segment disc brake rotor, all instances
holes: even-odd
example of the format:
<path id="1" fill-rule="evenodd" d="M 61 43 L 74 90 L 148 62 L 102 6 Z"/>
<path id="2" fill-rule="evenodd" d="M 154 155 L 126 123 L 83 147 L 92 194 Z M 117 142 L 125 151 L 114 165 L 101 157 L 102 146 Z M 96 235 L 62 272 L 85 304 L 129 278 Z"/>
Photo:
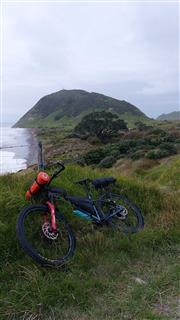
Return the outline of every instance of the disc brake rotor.
<path id="1" fill-rule="evenodd" d="M 50 223 L 49 222 L 45 222 L 42 226 L 42 231 L 45 237 L 51 240 L 56 240 L 58 237 L 58 232 L 53 232 L 51 229 Z"/>
<path id="2" fill-rule="evenodd" d="M 126 218 L 128 214 L 128 210 L 124 207 L 120 205 L 117 205 L 115 209 L 114 208 L 114 212 L 116 212 L 116 217 L 121 220 L 127 219 Z"/>

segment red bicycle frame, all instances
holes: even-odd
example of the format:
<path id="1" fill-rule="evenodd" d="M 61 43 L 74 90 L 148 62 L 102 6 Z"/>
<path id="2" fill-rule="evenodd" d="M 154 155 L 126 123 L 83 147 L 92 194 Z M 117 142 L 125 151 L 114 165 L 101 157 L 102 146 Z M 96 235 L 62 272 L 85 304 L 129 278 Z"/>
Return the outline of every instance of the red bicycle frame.
<path id="1" fill-rule="evenodd" d="M 55 232 L 57 231 L 57 228 L 55 214 L 55 206 L 49 201 L 46 202 L 46 203 L 48 207 L 51 214 L 51 223 L 52 231 Z"/>

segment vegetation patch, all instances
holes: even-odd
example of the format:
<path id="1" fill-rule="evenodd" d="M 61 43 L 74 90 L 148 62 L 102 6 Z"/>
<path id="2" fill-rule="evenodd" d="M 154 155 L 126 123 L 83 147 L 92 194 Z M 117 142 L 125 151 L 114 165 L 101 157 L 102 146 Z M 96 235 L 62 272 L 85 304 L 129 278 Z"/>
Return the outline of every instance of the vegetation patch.
<path id="1" fill-rule="evenodd" d="M 179 130 L 170 129 L 165 131 L 161 129 L 151 129 L 153 128 L 143 131 L 140 130 L 139 134 L 135 131 L 125 134 L 120 140 L 120 142 L 116 142 L 107 144 L 106 146 L 97 148 L 86 153 L 84 156 L 87 165 L 98 164 L 106 157 L 113 156 L 117 160 L 121 158 L 130 158 L 134 160 L 140 159 L 145 157 L 149 159 L 160 159 L 171 156 L 175 154 L 179 153 L 180 147 Z"/>
<path id="2" fill-rule="evenodd" d="M 179 199 L 175 193 L 164 191 L 150 182 L 144 182 L 137 178 L 122 177 L 116 172 L 118 180 L 117 191 L 133 200 L 141 209 L 145 217 L 145 227 L 143 231 L 137 234 L 128 236 L 119 233 L 107 228 L 94 229 L 89 223 L 72 216 L 72 208 L 68 203 L 61 201 L 59 205 L 60 210 L 64 212 L 73 227 L 77 240 L 77 252 L 74 259 L 63 268 L 59 270 L 41 267 L 23 252 L 17 241 L 15 227 L 17 217 L 21 209 L 28 204 L 24 198 L 24 194 L 34 177 L 34 172 L 30 173 L 22 172 L 22 174 L 11 174 L 0 177 L 1 198 L 0 203 L 1 208 L 0 217 L 0 244 L 1 250 L 0 273 L 1 277 L 0 308 L 0 316 L 1 320 L 12 319 L 18 320 L 27 319 L 47 320 L 52 319 L 75 320 L 80 319 L 95 320 L 130 319 L 145 320 L 150 319 L 168 320 L 178 317 L 177 304 L 179 269 L 177 263 L 179 236 L 179 215 L 180 206 Z M 66 189 L 70 194 L 83 195 L 83 191 L 73 182 L 84 177 L 95 178 L 108 175 L 106 171 L 71 165 L 65 170 L 56 184 Z M 168 309 L 164 308 L 168 303 Z"/>
<path id="3" fill-rule="evenodd" d="M 106 143 L 111 139 L 116 136 L 117 136 L 119 130 L 128 130 L 127 125 L 124 121 L 118 117 L 118 115 L 106 111 L 103 111 L 99 112 L 94 112 L 89 114 L 84 117 L 83 118 L 81 122 L 74 128 L 74 134 L 80 137 L 87 138 L 93 136 L 99 138 L 102 143 Z"/>

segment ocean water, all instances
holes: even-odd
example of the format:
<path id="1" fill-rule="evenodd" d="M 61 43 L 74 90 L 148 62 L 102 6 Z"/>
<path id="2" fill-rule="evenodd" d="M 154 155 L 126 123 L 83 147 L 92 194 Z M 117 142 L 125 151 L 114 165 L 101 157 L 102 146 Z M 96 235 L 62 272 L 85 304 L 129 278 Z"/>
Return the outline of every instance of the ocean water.
<path id="1" fill-rule="evenodd" d="M 1 136 L 0 143 L 0 175 L 10 172 L 17 172 L 18 170 L 25 169 L 27 166 L 27 162 L 30 151 L 30 140 L 31 142 L 30 136 L 31 132 L 27 129 L 19 128 L 11 128 L 11 124 L 4 124 L 0 129 Z"/>

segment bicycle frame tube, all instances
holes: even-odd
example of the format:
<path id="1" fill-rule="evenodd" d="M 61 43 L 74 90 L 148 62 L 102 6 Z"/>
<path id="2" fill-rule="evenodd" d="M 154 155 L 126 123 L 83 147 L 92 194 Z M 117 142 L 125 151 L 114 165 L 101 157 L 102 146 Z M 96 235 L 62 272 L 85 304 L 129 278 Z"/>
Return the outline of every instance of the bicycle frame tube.
<path id="1" fill-rule="evenodd" d="M 49 201 L 46 202 L 46 203 L 50 211 L 51 215 L 51 226 L 53 231 L 57 231 L 57 228 L 55 214 L 55 206 Z"/>
<path id="2" fill-rule="evenodd" d="M 94 201 L 91 193 L 90 190 L 87 185 L 84 185 L 84 189 L 89 200 L 91 201 L 96 215 L 93 215 L 89 214 L 90 217 L 91 215 L 91 219 L 92 217 L 94 221 L 98 222 L 102 222 L 104 220 L 104 216 L 101 211 L 100 212 L 94 203 Z"/>
<path id="3" fill-rule="evenodd" d="M 93 219 L 99 222 L 102 222 L 104 220 L 104 216 L 103 215 L 98 209 L 95 205 L 93 205 L 96 215 L 97 216 L 93 215 L 92 214 Z"/>

